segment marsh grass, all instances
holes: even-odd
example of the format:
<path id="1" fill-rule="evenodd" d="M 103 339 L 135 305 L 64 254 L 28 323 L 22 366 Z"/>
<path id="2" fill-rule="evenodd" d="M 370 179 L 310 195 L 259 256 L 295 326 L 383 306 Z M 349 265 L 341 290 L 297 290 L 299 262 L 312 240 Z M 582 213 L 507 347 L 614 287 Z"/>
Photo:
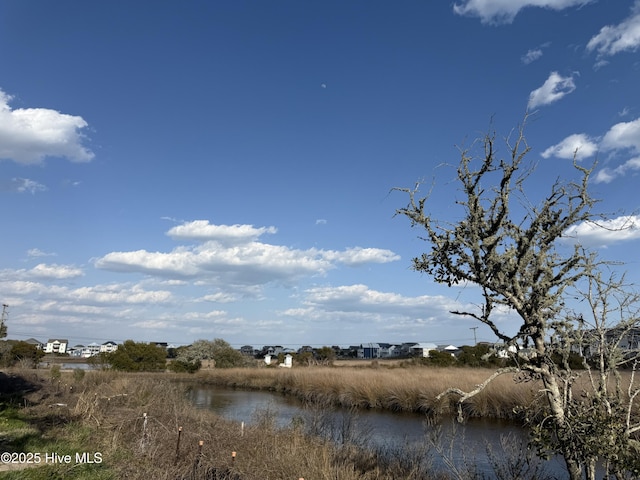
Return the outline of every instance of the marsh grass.
<path id="1" fill-rule="evenodd" d="M 438 394 L 453 386 L 465 390 L 471 389 L 486 379 L 492 372 L 486 369 L 436 368 L 349 368 L 314 367 L 287 370 L 265 369 L 239 369 L 217 370 L 199 373 L 193 379 L 198 382 L 238 388 L 270 390 L 295 396 L 304 401 L 351 408 L 387 409 L 392 411 L 415 412 L 431 414 L 447 414 L 454 411 L 454 399 L 435 400 Z M 483 392 L 475 397 L 465 405 L 466 415 L 475 417 L 505 418 L 509 419 L 520 418 L 520 410 L 535 405 L 540 386 L 535 382 L 515 384 L 511 376 L 506 375 L 497 379 Z"/>

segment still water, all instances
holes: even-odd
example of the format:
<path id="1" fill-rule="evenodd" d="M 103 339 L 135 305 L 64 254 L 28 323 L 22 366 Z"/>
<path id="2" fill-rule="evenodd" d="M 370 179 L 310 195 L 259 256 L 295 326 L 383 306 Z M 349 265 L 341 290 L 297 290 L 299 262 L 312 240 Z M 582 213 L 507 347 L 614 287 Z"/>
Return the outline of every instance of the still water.
<path id="1" fill-rule="evenodd" d="M 347 429 L 349 437 L 364 446 L 406 448 L 429 444 L 429 438 L 439 431 L 439 439 L 444 451 L 431 457 L 436 468 L 447 468 L 444 456 L 457 465 L 471 464 L 490 479 L 493 471 L 487 449 L 491 449 L 495 455 L 504 457 L 509 454 L 503 446 L 506 441 L 508 448 L 517 450 L 526 448 L 527 432 L 513 423 L 483 419 L 473 419 L 462 425 L 452 420 L 443 419 L 438 425 L 429 424 L 423 415 L 375 410 L 360 410 L 351 415 L 343 409 L 318 409 L 304 405 L 297 399 L 271 392 L 235 390 L 212 386 L 192 386 L 189 390 L 189 398 L 197 407 L 209 409 L 223 417 L 249 425 L 265 412 L 272 415 L 277 425 L 285 427 L 297 422 L 303 422 L 305 426 L 321 424 L 334 426 L 329 433 L 338 442 L 342 441 Z M 545 472 L 559 479 L 565 478 L 564 468 L 560 460 L 554 459 L 544 465 Z M 318 433 L 328 434 L 327 428 L 317 428 Z"/>

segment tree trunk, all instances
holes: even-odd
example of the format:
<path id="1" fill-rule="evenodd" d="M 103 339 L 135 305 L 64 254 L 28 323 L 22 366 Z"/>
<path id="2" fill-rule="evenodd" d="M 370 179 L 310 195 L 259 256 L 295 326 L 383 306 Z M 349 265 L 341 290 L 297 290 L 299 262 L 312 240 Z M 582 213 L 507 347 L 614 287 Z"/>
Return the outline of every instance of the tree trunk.
<path id="1" fill-rule="evenodd" d="M 562 394 L 556 378 L 547 365 L 543 365 L 540 369 L 543 383 L 553 420 L 556 426 L 556 432 L 563 437 L 566 425 L 564 404 Z M 570 480 L 582 480 L 582 469 L 580 463 L 575 458 L 575 453 L 570 445 L 565 442 L 563 438 L 559 438 L 561 447 L 561 452 L 566 465 Z"/>

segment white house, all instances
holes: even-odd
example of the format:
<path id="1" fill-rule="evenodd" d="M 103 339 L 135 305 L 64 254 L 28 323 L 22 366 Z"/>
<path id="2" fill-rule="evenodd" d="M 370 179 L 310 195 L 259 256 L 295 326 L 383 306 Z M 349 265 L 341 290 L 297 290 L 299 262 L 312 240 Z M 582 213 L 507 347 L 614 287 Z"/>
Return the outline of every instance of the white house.
<path id="1" fill-rule="evenodd" d="M 459 350 L 459 348 L 453 345 L 438 345 L 438 351 L 451 354 L 453 357 Z"/>
<path id="2" fill-rule="evenodd" d="M 45 353 L 55 353 L 62 354 L 66 353 L 66 351 L 68 344 L 68 339 L 49 339 L 44 349 Z"/>
<path id="3" fill-rule="evenodd" d="M 292 368 L 292 360 L 293 358 L 291 354 L 286 354 L 284 358 L 284 363 L 281 363 L 277 366 L 281 367 L 286 368 Z"/>
<path id="4" fill-rule="evenodd" d="M 78 344 L 73 347 L 67 348 L 67 352 L 70 356 L 75 357 L 81 357 L 85 346 L 81 344 Z"/>
<path id="5" fill-rule="evenodd" d="M 429 351 L 437 351 L 438 349 L 437 345 L 433 343 L 428 343 L 423 342 L 413 345 L 411 348 L 413 355 L 423 357 L 429 357 Z"/>
<path id="6" fill-rule="evenodd" d="M 81 357 L 87 358 L 91 357 L 100 353 L 100 345 L 94 342 L 88 345 L 83 349 Z"/>
<path id="7" fill-rule="evenodd" d="M 111 341 L 107 341 L 100 346 L 100 353 L 111 353 L 117 350 L 118 346 L 115 342 Z"/>
<path id="8" fill-rule="evenodd" d="M 400 356 L 401 352 L 401 346 L 397 344 L 379 343 L 380 348 L 379 353 L 380 358 L 387 358 L 396 357 Z"/>

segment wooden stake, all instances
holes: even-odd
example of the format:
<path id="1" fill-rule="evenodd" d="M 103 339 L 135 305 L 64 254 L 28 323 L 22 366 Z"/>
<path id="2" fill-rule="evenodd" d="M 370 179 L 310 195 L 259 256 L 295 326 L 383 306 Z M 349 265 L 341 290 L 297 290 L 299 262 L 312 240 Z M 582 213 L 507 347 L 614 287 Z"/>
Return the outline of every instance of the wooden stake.
<path id="1" fill-rule="evenodd" d="M 174 466 L 177 465 L 179 457 L 180 440 L 181 440 L 182 427 L 181 425 L 178 429 L 178 434 L 176 448 L 176 453 L 174 462 Z"/>

